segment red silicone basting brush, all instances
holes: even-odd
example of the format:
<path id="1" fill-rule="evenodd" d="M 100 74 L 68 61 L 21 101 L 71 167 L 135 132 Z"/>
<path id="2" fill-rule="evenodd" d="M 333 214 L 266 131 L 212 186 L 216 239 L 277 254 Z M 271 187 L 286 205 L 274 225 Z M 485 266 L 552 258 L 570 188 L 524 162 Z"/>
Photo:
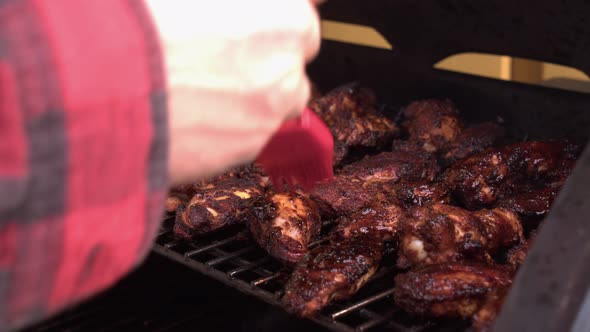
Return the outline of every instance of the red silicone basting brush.
<path id="1" fill-rule="evenodd" d="M 307 107 L 299 118 L 285 122 L 269 141 L 258 156 L 257 161 L 264 169 L 278 189 L 282 190 L 285 184 L 292 186 L 296 185 L 307 191 L 311 189 L 316 182 L 333 178 L 333 137 L 329 129 L 321 119 Z"/>

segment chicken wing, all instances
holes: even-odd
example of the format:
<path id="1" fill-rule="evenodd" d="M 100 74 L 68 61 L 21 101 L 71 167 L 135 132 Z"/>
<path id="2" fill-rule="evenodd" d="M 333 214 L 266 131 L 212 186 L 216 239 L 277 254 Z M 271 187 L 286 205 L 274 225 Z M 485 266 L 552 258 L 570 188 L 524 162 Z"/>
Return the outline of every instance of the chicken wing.
<path id="1" fill-rule="evenodd" d="M 530 228 L 538 226 L 538 224 L 548 213 L 560 189 L 552 188 L 544 188 L 537 190 L 523 193 L 510 197 L 499 200 L 496 206 L 513 211 L 520 215 L 524 225 Z"/>
<path id="2" fill-rule="evenodd" d="M 442 147 L 439 157 L 444 167 L 446 167 L 475 153 L 481 152 L 487 148 L 494 146 L 501 142 L 505 136 L 505 132 L 504 128 L 493 122 L 487 122 L 485 123 L 477 124 L 466 128 L 453 140 Z"/>
<path id="3" fill-rule="evenodd" d="M 490 331 L 493 322 L 498 315 L 501 309 L 510 287 L 500 287 L 488 293 L 485 299 L 483 304 L 480 308 L 475 314 L 472 319 L 472 325 L 473 329 L 477 332 L 486 332 Z"/>
<path id="4" fill-rule="evenodd" d="M 173 229 L 176 236 L 182 239 L 189 239 L 201 235 L 216 231 L 225 227 L 241 222 L 252 200 L 262 196 L 264 189 L 256 179 L 248 178 L 237 178 L 229 177 L 214 181 L 199 189 L 186 206 L 181 206 L 177 212 L 175 224 Z"/>
<path id="5" fill-rule="evenodd" d="M 507 262 L 509 266 L 516 270 L 523 264 L 525 260 L 531 245 L 534 241 L 536 236 L 536 231 L 532 231 L 527 241 L 523 241 L 519 246 L 513 248 L 508 252 L 507 257 Z"/>
<path id="6" fill-rule="evenodd" d="M 439 182 L 433 182 L 425 180 L 410 180 L 392 184 L 387 183 L 383 186 L 386 192 L 390 193 L 396 197 L 402 205 L 408 208 L 416 206 L 421 206 L 433 203 L 447 204 L 451 202 L 450 189 L 445 183 Z"/>
<path id="7" fill-rule="evenodd" d="M 493 148 L 474 155 L 456 164 L 445 172 L 442 177 L 451 187 L 455 197 L 467 208 L 473 210 L 493 205 L 499 199 L 516 193 L 530 190 L 534 186 L 534 182 L 541 180 L 563 165 L 564 160 L 575 160 L 580 147 L 566 142 L 524 142 L 497 148 Z"/>
<path id="8" fill-rule="evenodd" d="M 282 301 L 288 310 L 300 316 L 307 317 L 313 316 L 325 307 L 333 300 L 344 299 L 357 292 L 375 273 L 379 267 L 384 249 L 383 242 L 374 240 L 369 237 L 359 237 L 314 248 L 298 265 L 285 286 L 285 292 Z"/>
<path id="9" fill-rule="evenodd" d="M 408 133 L 410 141 L 416 142 L 427 152 L 434 153 L 439 151 L 451 142 L 455 141 L 462 131 L 463 124 L 459 117 L 459 113 L 454 103 L 449 100 L 443 100 L 429 99 L 427 100 L 415 101 L 407 106 L 404 111 L 405 120 L 403 124 Z"/>
<path id="10" fill-rule="evenodd" d="M 509 268 L 501 266 L 493 266 L 474 263 L 446 263 L 425 266 L 396 276 L 395 281 L 394 299 L 397 305 L 407 312 L 421 316 L 459 318 L 469 318 L 484 304 L 487 295 L 497 289 L 511 286 L 512 274 Z"/>
<path id="11" fill-rule="evenodd" d="M 342 170 L 340 174 L 353 176 L 359 178 L 364 181 L 380 181 L 378 182 L 420 179 L 424 179 L 432 181 L 436 176 L 438 172 L 438 166 L 435 158 L 426 153 L 417 151 L 415 152 L 385 152 L 375 155 L 366 157 L 361 160 L 346 166 Z"/>
<path id="12" fill-rule="evenodd" d="M 332 241 L 340 241 L 343 239 L 348 239 L 360 236 L 366 236 L 383 241 L 388 241 L 396 238 L 398 230 L 398 222 L 405 211 L 401 206 L 393 204 L 373 204 L 350 215 L 345 215 L 337 219 L 337 225 L 332 231 L 330 235 Z"/>
<path id="13" fill-rule="evenodd" d="M 398 260 L 398 266 L 402 268 L 418 265 L 458 261 L 468 258 L 475 260 L 491 262 L 491 255 L 495 254 L 499 249 L 511 247 L 520 243 L 523 238 L 522 227 L 517 215 L 510 211 L 501 209 L 485 210 L 471 212 L 454 206 L 442 204 L 434 204 L 430 206 L 415 208 L 400 224 L 400 254 Z"/>
<path id="14" fill-rule="evenodd" d="M 318 98 L 311 101 L 308 106 L 320 116 L 330 129 L 334 137 L 336 150 L 334 164 L 337 165 L 346 158 L 349 149 L 361 147 L 368 148 L 378 148 L 390 144 L 391 140 L 400 132 L 394 121 L 382 115 L 377 106 L 376 96 L 372 91 L 355 83 L 339 87 Z"/>
<path id="15" fill-rule="evenodd" d="M 247 218 L 249 228 L 255 241 L 272 256 L 288 264 L 296 263 L 307 253 L 308 245 L 319 236 L 321 225 L 320 216 L 316 204 L 308 198 L 300 194 L 292 192 L 276 192 L 268 191 L 265 196 L 254 203 Z"/>

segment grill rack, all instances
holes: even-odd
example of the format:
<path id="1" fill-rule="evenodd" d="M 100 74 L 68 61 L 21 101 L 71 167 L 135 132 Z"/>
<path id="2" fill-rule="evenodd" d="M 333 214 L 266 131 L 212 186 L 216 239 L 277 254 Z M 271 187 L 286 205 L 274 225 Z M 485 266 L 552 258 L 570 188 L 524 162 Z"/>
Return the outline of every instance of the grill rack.
<path id="1" fill-rule="evenodd" d="M 254 296 L 274 306 L 282 307 L 279 300 L 288 277 L 289 273 L 281 264 L 271 257 L 254 242 L 244 228 L 240 227 L 230 229 L 193 241 L 184 241 L 175 239 L 172 230 L 174 218 L 170 217 L 165 220 L 153 248 L 155 252 L 194 269 L 244 293 Z M 383 331 L 411 331 L 415 332 L 464 330 L 469 326 L 466 322 L 450 321 L 430 321 L 409 316 L 394 305 L 392 297 L 395 268 L 385 263 L 373 278 L 356 294 L 346 301 L 337 301 L 326 308 L 312 320 L 330 330 L 340 332 Z M 325 242 L 325 237 L 309 246 L 315 246 Z M 332 223 L 324 222 L 324 229 Z"/>

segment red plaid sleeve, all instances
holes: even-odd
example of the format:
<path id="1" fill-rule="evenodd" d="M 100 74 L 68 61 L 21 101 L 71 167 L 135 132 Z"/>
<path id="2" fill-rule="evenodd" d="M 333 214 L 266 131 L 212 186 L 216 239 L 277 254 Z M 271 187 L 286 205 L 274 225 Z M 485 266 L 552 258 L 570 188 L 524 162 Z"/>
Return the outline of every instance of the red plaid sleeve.
<path id="1" fill-rule="evenodd" d="M 167 184 L 167 118 L 164 71 L 156 32 L 142 0 L 1 0 L 0 5 L 0 331 L 16 328 L 40 319 L 108 287 L 135 266 L 148 251 L 160 221 Z"/>

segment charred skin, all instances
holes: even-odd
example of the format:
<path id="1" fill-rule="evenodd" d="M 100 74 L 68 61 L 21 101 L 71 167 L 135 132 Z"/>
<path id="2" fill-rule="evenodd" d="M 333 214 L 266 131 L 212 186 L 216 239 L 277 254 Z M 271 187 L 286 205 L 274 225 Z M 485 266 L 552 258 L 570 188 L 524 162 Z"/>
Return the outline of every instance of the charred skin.
<path id="1" fill-rule="evenodd" d="M 178 210 L 174 227 L 174 232 L 177 237 L 183 239 L 187 239 L 213 232 L 231 225 L 241 222 L 244 217 L 244 213 L 247 212 L 250 204 L 253 200 L 263 195 L 264 189 L 255 179 L 249 178 L 223 178 L 222 180 L 215 181 L 200 189 L 187 204 Z"/>
<path id="2" fill-rule="evenodd" d="M 378 182 L 393 181 L 423 179 L 432 181 L 436 176 L 438 172 L 438 166 L 435 158 L 426 153 L 418 151 L 414 152 L 385 152 L 375 155 L 366 157 L 361 160 L 346 166 L 342 169 L 341 174 L 357 177 L 364 181 L 380 181 Z"/>
<path id="3" fill-rule="evenodd" d="M 536 236 L 536 232 L 534 230 L 530 235 L 528 240 L 524 241 L 518 246 L 513 248 L 508 252 L 507 257 L 507 262 L 509 266 L 516 270 L 523 264 L 526 259 L 526 257 L 531 246 L 534 241 Z"/>
<path id="4" fill-rule="evenodd" d="M 432 182 L 425 180 L 410 180 L 392 184 L 385 184 L 384 187 L 387 192 L 396 197 L 403 206 L 407 208 L 417 206 L 421 206 L 433 203 L 449 204 L 451 200 L 450 193 L 450 188 L 445 183 L 439 182 Z"/>
<path id="5" fill-rule="evenodd" d="M 508 198 L 501 199 L 496 206 L 513 211 L 521 216 L 524 225 L 528 228 L 536 228 L 543 219 L 549 212 L 554 201 L 560 190 L 555 188 L 545 188 L 516 195 Z"/>
<path id="6" fill-rule="evenodd" d="M 510 287 L 512 279 L 512 273 L 509 268 L 475 263 L 445 263 L 425 266 L 396 276 L 394 298 L 397 305 L 407 312 L 420 316 L 455 318 L 467 318 L 475 314 L 484 303 L 488 294 L 498 289 Z"/>
<path id="7" fill-rule="evenodd" d="M 455 140 L 450 142 L 442 148 L 439 157 L 444 167 L 448 166 L 471 155 L 484 151 L 487 148 L 494 146 L 503 141 L 506 134 L 505 129 L 493 122 L 487 122 L 485 123 L 477 124 L 464 129 L 457 137 Z"/>
<path id="8" fill-rule="evenodd" d="M 522 228 L 518 216 L 513 212 L 501 209 L 485 210 L 472 212 L 453 206 L 442 204 L 434 204 L 430 206 L 415 208 L 400 224 L 400 254 L 397 265 L 402 268 L 447 262 L 461 261 L 467 259 L 485 262 L 492 262 L 491 256 L 501 249 L 508 248 L 519 244 L 523 238 Z"/>
<path id="9" fill-rule="evenodd" d="M 281 192 L 277 193 L 270 191 L 263 198 L 254 203 L 251 211 L 248 215 L 248 225 L 252 235 L 256 242 L 272 256 L 290 265 L 298 262 L 307 253 L 308 245 L 319 237 L 321 226 L 321 219 L 316 204 L 305 196 L 292 192 Z"/>
<path id="10" fill-rule="evenodd" d="M 318 204 L 323 218 L 333 218 L 352 214 L 369 205 L 377 203 L 390 202 L 393 191 L 391 186 L 402 179 L 409 181 L 422 179 L 426 181 L 432 180 L 436 176 L 438 169 L 436 160 L 420 151 L 416 151 L 412 153 L 390 152 L 368 157 L 347 166 L 330 181 L 318 183 L 309 196 Z"/>
<path id="11" fill-rule="evenodd" d="M 510 287 L 501 287 L 488 293 L 481 308 L 476 312 L 472 319 L 472 326 L 475 332 L 487 332 L 491 330 L 492 324 L 500 312 L 501 309 Z"/>
<path id="12" fill-rule="evenodd" d="M 542 182 L 555 171 L 561 169 L 566 162 L 575 160 L 580 147 L 566 142 L 524 142 L 497 148 L 493 148 L 474 155 L 456 164 L 445 172 L 442 177 L 452 189 L 454 195 L 467 209 L 474 210 L 493 205 L 500 199 L 521 192 L 530 190 L 534 183 Z"/>
<path id="13" fill-rule="evenodd" d="M 303 317 L 312 317 L 334 300 L 345 299 L 357 292 L 378 270 L 382 258 L 384 247 L 383 242 L 364 237 L 365 238 L 355 238 L 314 248 L 298 265 L 285 286 L 285 291 L 282 301 L 289 311 Z"/>
<path id="14" fill-rule="evenodd" d="M 315 99 L 309 103 L 309 107 L 320 116 L 330 129 L 334 137 L 336 151 L 334 164 L 338 165 L 346 156 L 349 149 L 355 147 L 378 148 L 390 143 L 393 138 L 399 133 L 399 129 L 393 121 L 385 116 L 378 110 L 376 96 L 372 91 L 357 84 L 353 83 L 334 89 L 323 96 Z"/>
<path id="15" fill-rule="evenodd" d="M 454 103 L 449 100 L 443 100 L 430 99 L 426 100 L 416 101 L 407 106 L 404 111 L 405 120 L 403 125 L 408 133 L 410 141 L 417 142 L 425 152 L 436 153 L 442 149 L 451 142 L 456 141 L 462 130 L 463 124 L 459 117 L 459 113 Z"/>
<path id="16" fill-rule="evenodd" d="M 394 204 L 374 204 L 358 211 L 350 215 L 340 217 L 337 221 L 337 225 L 330 235 L 332 241 L 340 241 L 344 239 L 349 239 L 361 236 L 366 236 L 383 241 L 390 241 L 397 238 L 398 227 L 398 223 L 404 212 L 404 208 Z"/>

